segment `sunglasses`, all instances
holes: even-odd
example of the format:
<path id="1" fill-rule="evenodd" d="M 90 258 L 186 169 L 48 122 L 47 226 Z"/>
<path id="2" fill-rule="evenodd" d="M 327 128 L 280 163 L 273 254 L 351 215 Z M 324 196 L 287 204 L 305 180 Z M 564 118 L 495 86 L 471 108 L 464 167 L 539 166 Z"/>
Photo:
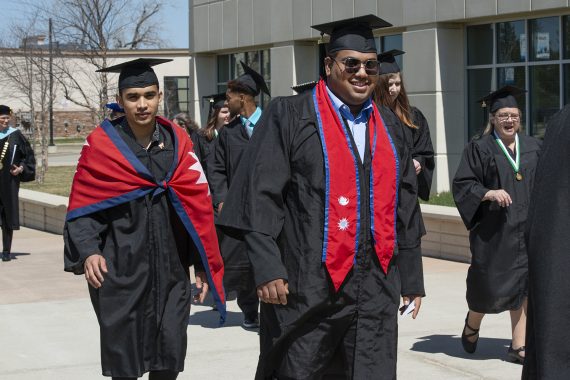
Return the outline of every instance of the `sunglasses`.
<path id="1" fill-rule="evenodd" d="M 344 66 L 344 71 L 349 74 L 355 74 L 359 71 L 362 66 L 364 66 L 365 72 L 369 75 L 378 75 L 380 70 L 380 64 L 378 60 L 372 59 L 364 61 L 351 57 L 347 57 L 340 60 L 330 57 L 334 62 L 340 61 Z"/>

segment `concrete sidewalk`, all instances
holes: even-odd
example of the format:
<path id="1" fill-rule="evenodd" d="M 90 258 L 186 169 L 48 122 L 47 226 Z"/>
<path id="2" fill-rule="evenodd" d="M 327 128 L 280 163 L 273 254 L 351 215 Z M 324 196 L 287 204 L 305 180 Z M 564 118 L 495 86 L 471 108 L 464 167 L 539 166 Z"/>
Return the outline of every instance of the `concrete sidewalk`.
<path id="1" fill-rule="evenodd" d="M 24 228 L 14 233 L 14 249 L 17 258 L 9 262 L 0 262 L 0 380 L 80 380 L 102 379 L 100 373 L 98 325 L 88 297 L 87 286 L 83 277 L 63 272 L 62 255 L 63 245 L 61 236 Z M 418 320 L 400 319 L 398 379 L 520 379 L 521 366 L 504 361 L 510 341 L 510 321 L 508 313 L 486 316 L 483 322 L 477 354 L 469 355 L 463 352 L 459 337 L 467 309 L 464 297 L 467 265 L 432 259 L 424 259 L 427 296 L 424 300 Z M 217 329 L 217 314 L 210 307 L 193 305 L 188 329 L 189 341 L 186 370 L 178 379 L 253 379 L 258 353 L 258 334 L 240 327 L 241 315 L 235 301 L 230 301 L 227 326 Z"/>

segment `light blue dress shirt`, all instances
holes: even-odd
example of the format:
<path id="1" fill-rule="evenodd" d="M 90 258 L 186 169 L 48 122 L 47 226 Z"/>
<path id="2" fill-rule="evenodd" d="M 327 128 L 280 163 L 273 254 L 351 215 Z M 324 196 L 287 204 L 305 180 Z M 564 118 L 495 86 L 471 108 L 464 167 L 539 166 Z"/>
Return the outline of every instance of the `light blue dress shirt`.
<path id="1" fill-rule="evenodd" d="M 370 99 L 365 102 L 359 114 L 355 117 L 351 112 L 349 107 L 333 94 L 327 86 L 328 93 L 335 108 L 346 121 L 351 132 L 354 140 L 357 147 L 361 162 L 363 162 L 365 152 L 366 136 L 366 125 L 373 109 L 372 103 Z"/>
<path id="2" fill-rule="evenodd" d="M 257 107 L 253 114 L 248 118 L 241 116 L 240 117 L 241 122 L 244 126 L 249 137 L 251 138 L 254 128 L 256 124 L 259 120 L 261 116 L 262 112 L 260 108 L 258 107 Z"/>

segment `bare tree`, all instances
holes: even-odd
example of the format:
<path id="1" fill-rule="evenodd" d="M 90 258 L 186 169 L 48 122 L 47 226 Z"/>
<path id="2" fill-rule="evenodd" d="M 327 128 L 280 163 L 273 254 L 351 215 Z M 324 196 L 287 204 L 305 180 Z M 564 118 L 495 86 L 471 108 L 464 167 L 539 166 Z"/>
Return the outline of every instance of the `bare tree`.
<path id="1" fill-rule="evenodd" d="M 42 184 L 48 167 L 48 143 L 49 125 L 48 121 L 49 91 L 49 58 L 47 47 L 30 43 L 32 37 L 39 34 L 35 28 L 37 17 L 32 17 L 27 26 L 15 25 L 11 28 L 11 42 L 3 45 L 19 46 L 6 51 L 6 53 L 0 56 L 0 74 L 4 78 L 3 84 L 15 98 L 19 98 L 28 108 L 30 112 L 30 125 L 33 135 L 32 141 L 39 165 L 36 174 L 36 181 Z"/>
<path id="2" fill-rule="evenodd" d="M 34 6 L 40 11 L 44 19 L 53 18 L 54 33 L 58 41 L 60 50 L 79 57 L 87 65 L 79 65 L 70 60 L 58 60 L 58 69 L 62 75 L 56 78 L 61 87 L 67 100 L 90 111 L 94 124 L 104 116 L 104 105 L 114 89 L 109 84 L 109 76 L 105 73 L 94 73 L 96 71 L 110 66 L 109 51 L 113 49 L 134 49 L 161 45 L 162 41 L 159 37 L 160 25 L 157 19 L 167 0 L 44 0 Z"/>

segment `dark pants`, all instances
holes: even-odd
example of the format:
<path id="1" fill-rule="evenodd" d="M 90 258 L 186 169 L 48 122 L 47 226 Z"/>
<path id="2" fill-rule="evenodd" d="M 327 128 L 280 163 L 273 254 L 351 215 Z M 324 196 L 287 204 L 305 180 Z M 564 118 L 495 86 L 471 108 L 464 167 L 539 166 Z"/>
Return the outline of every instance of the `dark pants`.
<path id="1" fill-rule="evenodd" d="M 178 377 L 178 372 L 166 371 L 151 371 L 149 374 L 149 380 L 174 380 Z M 138 378 L 134 377 L 112 377 L 113 380 L 135 380 Z"/>
<path id="2" fill-rule="evenodd" d="M 251 286 L 244 288 L 240 289 L 237 293 L 237 303 L 240 309 L 243 312 L 245 319 L 253 320 L 257 318 L 258 314 L 259 300 L 257 295 L 257 291 L 255 285 L 251 284 Z"/>
<path id="3" fill-rule="evenodd" d="M 10 252 L 12 243 L 13 235 L 13 230 L 8 223 L 6 214 L 4 209 L 1 204 L 0 206 L 1 228 L 2 232 L 3 252 Z"/>

